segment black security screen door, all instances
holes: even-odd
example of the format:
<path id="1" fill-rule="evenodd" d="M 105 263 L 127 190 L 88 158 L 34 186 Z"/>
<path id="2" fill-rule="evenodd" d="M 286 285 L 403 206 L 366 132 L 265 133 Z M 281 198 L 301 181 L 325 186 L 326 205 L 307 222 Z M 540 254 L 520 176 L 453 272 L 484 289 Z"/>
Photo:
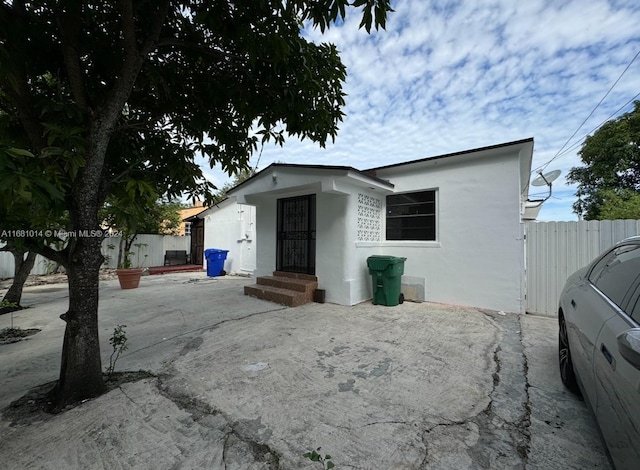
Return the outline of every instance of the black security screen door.
<path id="1" fill-rule="evenodd" d="M 277 207 L 277 238 L 276 269 L 279 271 L 315 274 L 315 245 L 316 231 L 315 208 L 315 194 L 291 198 L 279 199 Z"/>

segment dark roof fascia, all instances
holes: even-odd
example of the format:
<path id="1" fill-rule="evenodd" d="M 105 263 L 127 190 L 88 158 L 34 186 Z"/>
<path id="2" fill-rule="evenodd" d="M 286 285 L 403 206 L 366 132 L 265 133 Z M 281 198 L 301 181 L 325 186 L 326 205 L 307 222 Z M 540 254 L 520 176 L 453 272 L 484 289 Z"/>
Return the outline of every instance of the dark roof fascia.
<path id="1" fill-rule="evenodd" d="M 431 161 L 458 156 L 486 151 L 533 142 L 534 141 L 533 136 L 529 138 L 495 145 L 473 149 L 452 153 L 409 161 L 377 167 L 365 170 L 363 172 L 374 172 L 380 170 L 384 170 L 413 164 Z"/>
<path id="2" fill-rule="evenodd" d="M 187 221 L 195 220 L 196 218 L 203 219 L 205 214 L 210 211 L 214 209 L 219 209 L 221 204 L 225 202 L 229 199 L 229 197 L 225 197 L 225 198 L 221 200 L 216 202 L 202 211 L 198 213 L 193 215 L 186 219 L 182 220 Z"/>
<path id="3" fill-rule="evenodd" d="M 198 216 L 209 210 L 212 207 L 207 207 L 201 211 L 188 217 L 184 219 L 181 220 L 184 221 L 191 221 L 196 219 L 199 218 Z"/>
<path id="4" fill-rule="evenodd" d="M 339 171 L 350 172 L 354 172 L 359 174 L 366 178 L 393 189 L 394 185 L 387 180 L 375 176 L 361 170 L 356 169 L 350 166 L 328 165 L 297 164 L 283 163 L 273 163 L 254 175 L 231 189 L 226 193 L 229 194 L 263 173 L 270 169 L 281 168 L 308 169 Z"/>

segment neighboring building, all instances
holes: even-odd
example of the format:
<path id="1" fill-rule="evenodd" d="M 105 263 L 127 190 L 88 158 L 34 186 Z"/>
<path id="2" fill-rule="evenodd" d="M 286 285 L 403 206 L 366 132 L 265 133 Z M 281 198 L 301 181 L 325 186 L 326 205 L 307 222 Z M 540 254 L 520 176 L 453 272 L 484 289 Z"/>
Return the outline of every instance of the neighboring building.
<path id="1" fill-rule="evenodd" d="M 360 171 L 350 167 L 283 164 L 273 164 L 227 192 L 244 208 L 246 203 L 256 207 L 256 276 L 267 276 L 275 270 L 313 274 L 318 278 L 318 287 L 326 292 L 326 301 L 346 305 L 353 305 L 372 298 L 372 285 L 366 259 L 373 254 L 407 257 L 402 282 L 407 298 L 525 313 L 524 218 L 533 149 L 533 138 L 508 143 Z"/>
<path id="2" fill-rule="evenodd" d="M 193 206 L 179 210 L 181 220 L 183 221 L 179 229 L 177 235 L 183 236 L 192 234 L 191 222 L 185 220 L 201 212 L 206 209 L 202 201 L 194 201 Z"/>
<path id="3" fill-rule="evenodd" d="M 228 250 L 227 257 L 224 266 L 225 272 L 237 274 L 252 274 L 256 267 L 255 235 L 256 213 L 254 207 L 244 204 L 237 204 L 235 198 L 228 198 L 201 212 L 189 219 L 194 227 L 202 227 L 202 244 L 197 246 L 193 243 L 200 237 L 192 233 L 192 253 L 200 253 L 209 248 Z M 201 262 L 206 265 L 204 257 Z"/>

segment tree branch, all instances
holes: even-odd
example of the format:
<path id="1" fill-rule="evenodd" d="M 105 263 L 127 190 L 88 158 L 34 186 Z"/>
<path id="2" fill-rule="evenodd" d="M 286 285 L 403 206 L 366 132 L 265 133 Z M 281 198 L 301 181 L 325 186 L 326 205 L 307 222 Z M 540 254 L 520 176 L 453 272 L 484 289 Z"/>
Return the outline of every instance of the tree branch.
<path id="1" fill-rule="evenodd" d="M 82 3 L 76 0 L 71 3 L 68 13 L 63 11 L 57 16 L 57 20 L 62 36 L 62 52 L 66 70 L 70 85 L 72 95 L 77 106 L 84 112 L 90 111 L 88 102 L 84 87 L 83 72 L 83 67 L 78 52 L 81 21 L 82 7 Z"/>
<path id="2" fill-rule="evenodd" d="M 117 74 L 118 79 L 104 106 L 101 115 L 97 118 L 103 131 L 112 132 L 116 122 L 124 105 L 128 99 L 138 74 L 146 57 L 157 42 L 163 24 L 166 18 L 169 0 L 165 0 L 158 6 L 156 11 L 151 13 L 154 17 L 153 25 L 140 50 L 138 50 L 135 28 L 135 19 L 131 0 L 120 0 L 119 4 L 120 8 L 123 39 L 122 43 L 123 51 L 123 62 Z"/>
<path id="3" fill-rule="evenodd" d="M 141 49 L 141 53 L 145 56 L 149 54 L 157 45 L 159 37 L 167 15 L 170 1 L 168 0 L 164 0 L 162 3 L 158 2 L 158 11 L 156 15 L 150 32 Z"/>
<path id="4" fill-rule="evenodd" d="M 123 44 L 124 60 L 125 63 L 135 61 L 137 54 L 137 50 L 135 30 L 135 24 L 131 0 L 120 0 L 119 2 L 122 21 Z"/>
<path id="5" fill-rule="evenodd" d="M 10 69 L 4 73 L 10 78 L 2 80 L 1 85 L 16 111 L 19 118 L 24 128 L 32 148 L 30 150 L 38 153 L 47 145 L 42 133 L 42 128 L 35 112 L 28 83 L 24 69 L 24 64 L 13 59 L 24 56 L 28 50 L 25 40 L 28 34 L 17 34 L 20 40 L 6 44 L 12 52 L 19 51 L 16 53 L 8 54 Z M 27 25 L 25 19 L 24 1 L 15 1 L 13 5 L 13 9 L 2 3 L 2 12 L 8 22 L 17 25 L 16 29 L 20 31 L 26 31 Z"/>
<path id="6" fill-rule="evenodd" d="M 46 245 L 42 245 L 33 239 L 26 239 L 24 246 L 25 252 L 33 252 L 45 257 L 61 265 L 67 269 L 69 264 L 68 259 L 68 247 L 66 247 L 61 250 L 56 250 Z"/>
<path id="7" fill-rule="evenodd" d="M 171 46 L 183 49 L 189 49 L 200 52 L 206 55 L 219 58 L 221 62 L 226 62 L 230 58 L 235 58 L 243 61 L 247 58 L 233 54 L 232 54 L 227 51 L 213 49 L 199 44 L 168 37 L 160 39 L 157 43 L 158 47 L 164 47 Z M 271 62 L 263 57 L 258 58 L 264 62 Z"/>

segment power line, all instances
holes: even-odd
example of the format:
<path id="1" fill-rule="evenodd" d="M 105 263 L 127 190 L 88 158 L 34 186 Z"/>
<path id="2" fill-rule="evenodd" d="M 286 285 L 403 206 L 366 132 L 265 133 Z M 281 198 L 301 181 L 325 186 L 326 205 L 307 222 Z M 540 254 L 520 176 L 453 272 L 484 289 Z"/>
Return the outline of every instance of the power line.
<path id="1" fill-rule="evenodd" d="M 584 139 L 591 134 L 592 134 L 620 112 L 637 98 L 640 96 L 640 92 L 630 99 L 623 105 L 615 111 L 599 124 L 590 131 L 582 136 L 582 138 L 571 146 L 566 149 L 561 153 L 556 156 L 558 157 L 563 156 L 570 152 L 582 143 Z"/>
<path id="2" fill-rule="evenodd" d="M 589 114 L 580 125 L 567 140 L 564 144 L 552 158 L 546 163 L 534 171 L 539 172 L 544 170 L 547 166 L 561 155 L 561 153 L 573 138 L 598 108 L 606 98 L 621 79 L 633 63 L 640 55 L 640 50 L 639 50 L 620 75 Z"/>

